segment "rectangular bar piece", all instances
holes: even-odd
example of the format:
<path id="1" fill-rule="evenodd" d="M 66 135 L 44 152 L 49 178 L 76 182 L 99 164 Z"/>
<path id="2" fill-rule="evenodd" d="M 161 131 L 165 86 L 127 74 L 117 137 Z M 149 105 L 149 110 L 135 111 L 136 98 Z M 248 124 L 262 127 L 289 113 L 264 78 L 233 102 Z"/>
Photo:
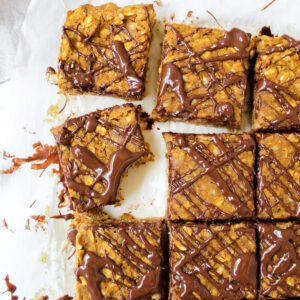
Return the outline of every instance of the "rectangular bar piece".
<path id="1" fill-rule="evenodd" d="M 258 217 L 265 219 L 287 219 L 295 217 L 300 217 L 300 133 L 269 134 L 265 133 L 257 135 L 259 149 L 258 164 L 259 168 L 257 177 L 258 185 L 257 189 L 258 201 Z"/>
<path id="2" fill-rule="evenodd" d="M 163 283 L 163 271 L 162 234 L 162 221 L 143 220 L 127 221 L 113 221 L 101 222 L 86 220 L 81 224 L 79 224 L 76 239 L 76 272 L 77 277 L 76 296 L 76 300 L 103 299 L 153 299 L 158 300 L 164 298 Z"/>
<path id="3" fill-rule="evenodd" d="M 170 276 L 169 299 L 175 300 L 188 299 L 237 299 L 256 299 L 257 291 L 257 274 L 256 241 L 255 230 L 252 225 L 248 223 L 213 225 L 186 222 L 188 223 L 170 223 Z"/>
<path id="4" fill-rule="evenodd" d="M 227 220 L 243 218 L 251 218 L 254 214 L 254 175 L 255 141 L 250 134 L 245 133 L 241 134 L 194 134 L 162 133 L 166 143 L 169 165 L 169 193 L 167 209 L 167 215 L 170 220 Z"/>
<path id="5" fill-rule="evenodd" d="M 58 85 L 61 90 L 69 94 L 81 94 L 86 93 L 117 96 L 131 100 L 141 99 L 144 91 L 145 79 L 151 37 L 152 27 L 154 23 L 155 13 L 152 5 L 134 5 L 121 8 L 112 3 L 99 6 L 84 5 L 72 11 L 69 11 L 64 25 L 60 51 L 58 62 Z"/>
<path id="6" fill-rule="evenodd" d="M 300 42 L 295 40 L 289 36 L 285 35 L 281 37 L 275 37 L 268 31 L 267 35 L 261 35 L 257 37 L 257 50 L 258 54 L 255 67 L 255 80 L 254 103 L 253 121 L 252 128 L 255 131 L 281 131 L 294 129 L 299 131 L 300 127 Z"/>
<path id="7" fill-rule="evenodd" d="M 260 223 L 258 226 L 260 243 L 260 277 L 261 283 L 259 292 L 262 299 L 300 299 L 300 223 L 292 222 L 287 223 L 279 223 L 275 224 L 269 223 Z"/>
<path id="8" fill-rule="evenodd" d="M 250 35 L 235 27 L 228 32 L 223 30 L 199 27 L 182 24 L 166 24 L 159 75 L 159 87 L 157 95 L 157 103 L 152 116 L 160 121 L 177 120 L 187 120 L 203 124 L 209 123 L 213 125 L 239 128 L 241 124 L 242 114 L 245 104 L 247 77 L 250 59 L 254 53 L 254 43 Z"/>
<path id="9" fill-rule="evenodd" d="M 116 203 L 120 198 L 118 189 L 122 176 L 128 167 L 137 163 L 144 163 L 152 159 L 152 155 L 145 144 L 141 130 L 138 121 L 136 108 L 131 104 L 126 104 L 119 106 L 115 106 L 105 109 L 96 111 L 89 114 L 68 120 L 60 126 L 51 130 L 54 135 L 57 143 L 60 164 L 63 176 L 63 183 L 66 190 L 66 197 L 70 200 L 71 206 L 79 212 L 91 210 L 104 205 Z"/>

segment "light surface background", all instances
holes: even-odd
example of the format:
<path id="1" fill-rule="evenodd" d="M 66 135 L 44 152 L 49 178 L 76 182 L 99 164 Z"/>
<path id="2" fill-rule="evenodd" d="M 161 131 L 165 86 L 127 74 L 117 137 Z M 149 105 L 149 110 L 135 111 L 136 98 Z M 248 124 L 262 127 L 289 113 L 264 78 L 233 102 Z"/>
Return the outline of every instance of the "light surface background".
<path id="1" fill-rule="evenodd" d="M 71 112 L 78 115 L 116 104 L 125 103 L 121 100 L 98 96 L 72 97 L 68 106 L 58 118 L 54 119 L 46 115 L 50 105 L 63 104 L 65 100 L 57 94 L 57 86 L 50 85 L 43 79 L 46 68 L 50 65 L 55 67 L 59 49 L 61 30 L 67 11 L 85 3 L 75 0 L 33 0 L 29 1 L 11 0 L 1 0 L 0 19 L 0 31 L 1 39 L 0 62 L 4 62 L 0 80 L 11 78 L 0 86 L 0 151 L 5 150 L 20 157 L 25 157 L 32 153 L 32 144 L 37 141 L 53 144 L 54 140 L 49 130 L 53 126 L 61 123 Z M 67 222 L 60 220 L 50 220 L 45 232 L 24 229 L 27 220 L 31 215 L 44 214 L 48 210 L 50 215 L 57 215 L 57 194 L 60 190 L 56 177 L 50 177 L 50 168 L 39 178 L 41 171 L 32 171 L 29 166 L 24 166 L 12 175 L 0 175 L 0 225 L 4 217 L 13 233 L 0 226 L 0 299 L 10 299 L 9 293 L 1 294 L 6 288 L 3 279 L 8 273 L 11 281 L 18 286 L 16 294 L 21 298 L 31 299 L 38 295 L 48 295 L 51 300 L 67 294 L 74 296 L 75 278 L 73 274 L 74 260 L 67 261 L 68 253 L 63 253 L 61 249 L 66 237 Z M 277 0 L 265 11 L 260 10 L 270 1 L 256 0 L 200 0 L 169 1 L 162 0 L 162 6 L 155 6 L 159 21 L 165 16 L 169 21 L 169 16 L 175 12 L 175 22 L 195 23 L 206 27 L 219 27 L 207 11 L 213 13 L 224 28 L 237 27 L 256 35 L 263 25 L 270 25 L 275 34 L 288 34 L 300 40 L 299 0 Z M 144 132 L 145 139 L 150 145 L 156 160 L 141 167 L 130 170 L 121 186 L 125 200 L 120 207 L 106 209 L 114 216 L 118 216 L 124 212 L 131 212 L 135 217 L 164 216 L 166 204 L 167 186 L 165 149 L 161 135 L 161 131 L 196 132 L 194 133 L 223 132 L 227 130 L 179 123 L 155 124 L 154 130 Z M 162 40 L 162 24 L 157 24 L 154 30 L 154 38 L 152 43 L 145 99 L 139 102 L 148 113 L 154 108 L 157 73 L 160 56 L 160 44 Z M 250 116 L 245 114 L 243 130 L 250 129 Z M 0 159 L 0 170 L 9 167 L 9 161 Z M 140 1 L 115 1 L 120 5 L 134 4 Z M 105 1 L 87 1 L 97 6 Z M 48 255 L 45 264 L 41 261 L 43 254 Z M 188 11 L 194 11 L 191 18 L 186 17 Z M 32 208 L 28 207 L 35 200 L 35 204 Z"/>

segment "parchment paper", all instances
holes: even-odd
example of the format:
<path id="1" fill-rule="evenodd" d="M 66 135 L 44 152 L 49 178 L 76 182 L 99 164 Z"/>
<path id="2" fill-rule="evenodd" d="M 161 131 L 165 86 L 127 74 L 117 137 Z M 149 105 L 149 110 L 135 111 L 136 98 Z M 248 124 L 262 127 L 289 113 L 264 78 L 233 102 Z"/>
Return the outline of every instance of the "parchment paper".
<path id="1" fill-rule="evenodd" d="M 124 101 L 107 97 L 86 96 L 72 97 L 64 111 L 55 118 L 47 114 L 49 107 L 56 104 L 60 109 L 66 100 L 57 93 L 57 87 L 44 81 L 45 69 L 50 65 L 56 67 L 62 27 L 68 10 L 78 7 L 84 1 L 72 0 L 31 0 L 20 32 L 19 41 L 14 62 L 13 75 L 9 81 L 0 85 L 0 151 L 5 150 L 19 157 L 25 157 L 32 154 L 32 144 L 39 140 L 43 143 L 54 144 L 54 139 L 49 131 L 51 127 L 61 123 L 71 113 L 79 115 L 116 104 L 124 103 Z M 67 293 L 74 297 L 75 277 L 73 273 L 74 259 L 66 260 L 72 249 L 66 243 L 67 221 L 47 219 L 46 230 L 34 231 L 34 222 L 31 220 L 31 230 L 25 230 L 26 221 L 31 215 L 45 214 L 49 216 L 58 214 L 57 195 L 60 190 L 56 176 L 51 176 L 51 167 L 40 176 L 41 172 L 31 170 L 29 165 L 25 165 L 18 171 L 10 175 L 0 175 L 0 225 L 4 217 L 12 232 L 4 227 L 0 227 L 0 299 L 10 299 L 9 293 L 1 294 L 6 288 L 3 279 L 8 273 L 12 282 L 17 285 L 16 295 L 30 299 L 37 299 L 42 295 L 48 295 L 50 299 L 55 299 Z M 198 24 L 202 26 L 219 27 L 207 11 L 211 12 L 226 30 L 236 26 L 255 35 L 263 25 L 270 25 L 275 34 L 288 34 L 300 40 L 300 31 L 299 14 L 300 2 L 296 0 L 277 0 L 265 11 L 260 10 L 271 1 L 253 0 L 205 0 L 201 1 L 191 0 L 162 0 L 162 6 L 155 5 L 158 21 L 155 28 L 147 77 L 146 95 L 145 100 L 133 103 L 141 105 L 150 114 L 154 106 L 157 74 L 160 56 L 160 46 L 163 31 L 161 22 L 164 17 L 170 20 L 170 16 L 174 16 L 174 22 L 182 22 Z M 155 156 L 155 162 L 129 170 L 128 176 L 121 185 L 125 199 L 119 207 L 105 208 L 113 217 L 117 217 L 126 211 L 139 218 L 152 216 L 163 217 L 165 213 L 167 188 L 165 149 L 161 135 L 163 131 L 203 133 L 214 132 L 226 132 L 226 129 L 172 122 L 170 123 L 157 123 L 152 131 L 145 131 L 144 136 Z M 242 131 L 250 129 L 250 115 L 245 113 Z M 0 170 L 9 166 L 9 160 L 0 160 Z M 139 3 L 141 1 L 115 1 L 120 5 Z M 104 1 L 88 1 L 95 5 L 101 5 Z M 188 11 L 193 11 L 192 18 L 187 18 Z M 36 200 L 35 205 L 29 205 Z"/>

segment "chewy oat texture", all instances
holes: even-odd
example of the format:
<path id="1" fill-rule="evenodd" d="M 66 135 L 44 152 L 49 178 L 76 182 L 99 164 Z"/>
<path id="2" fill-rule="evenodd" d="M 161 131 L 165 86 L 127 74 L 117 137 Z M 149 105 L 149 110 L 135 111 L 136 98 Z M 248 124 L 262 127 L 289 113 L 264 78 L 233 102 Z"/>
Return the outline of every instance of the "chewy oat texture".
<path id="1" fill-rule="evenodd" d="M 260 278 L 261 282 L 260 287 L 260 293 L 263 297 L 277 299 L 285 299 L 289 298 L 294 299 L 299 299 L 300 295 L 300 223 L 293 223 L 286 223 L 270 224 L 272 223 L 259 224 L 260 250 L 261 263 L 260 264 Z"/>
<path id="2" fill-rule="evenodd" d="M 245 99 L 249 62 L 254 53 L 254 42 L 250 35 L 236 28 L 227 32 L 223 30 L 199 27 L 182 24 L 166 24 L 159 78 L 159 87 L 157 95 L 157 103 L 153 113 L 154 118 L 161 121 L 174 120 L 187 120 L 202 123 L 239 128 L 241 124 L 242 113 L 245 105 Z"/>
<path id="3" fill-rule="evenodd" d="M 68 120 L 62 125 L 52 130 L 57 143 L 60 165 L 62 169 L 63 178 L 62 181 L 66 190 L 64 195 L 71 201 L 71 207 L 79 211 L 88 211 L 104 205 L 116 203 L 120 198 L 118 191 L 119 184 L 122 176 L 128 167 L 135 163 L 143 163 L 152 159 L 152 155 L 145 144 L 138 122 L 136 108 L 131 104 L 125 104 L 120 106 L 116 106 L 106 109 L 97 111 L 83 116 Z"/>
<path id="4" fill-rule="evenodd" d="M 128 222 L 110 220 L 109 222 L 94 222 L 84 221 L 78 225 L 78 233 L 76 239 L 76 274 L 77 278 L 76 299 L 78 300 L 121 299 L 163 299 L 164 296 L 162 270 L 163 270 L 163 259 L 161 243 L 162 225 L 162 221 L 143 221 L 143 220 Z"/>
<path id="5" fill-rule="evenodd" d="M 256 131 L 279 131 L 295 129 L 300 131 L 300 121 L 299 117 L 300 109 L 300 43 L 287 35 L 281 37 L 264 35 L 259 35 L 257 39 L 256 49 L 258 54 L 255 67 L 255 81 L 253 122 L 252 129 Z"/>
<path id="6" fill-rule="evenodd" d="M 265 134 L 257 134 L 259 151 L 258 162 L 258 172 L 257 177 L 258 187 L 257 191 L 258 203 L 258 217 L 265 219 L 288 219 L 294 217 L 300 217 L 300 133 L 285 133 Z"/>
<path id="7" fill-rule="evenodd" d="M 61 90 L 69 94 L 74 94 L 89 93 L 103 95 L 110 95 L 117 96 L 128 99 L 141 99 L 144 91 L 144 83 L 151 37 L 151 31 L 154 21 L 155 13 L 152 5 L 134 5 L 121 8 L 111 2 L 101 6 L 93 6 L 88 4 L 81 6 L 75 10 L 69 11 L 64 25 L 60 51 L 58 62 L 58 85 Z"/>
<path id="8" fill-rule="evenodd" d="M 169 299 L 175 300 L 188 299 L 255 299 L 257 292 L 257 273 L 256 244 L 255 231 L 251 224 L 243 223 L 232 225 L 211 225 L 186 222 L 188 223 L 169 224 L 170 230 L 170 274 Z"/>
<path id="9" fill-rule="evenodd" d="M 255 142 L 251 135 L 246 133 L 242 134 L 187 134 L 166 133 L 162 134 L 165 140 L 167 149 L 167 154 L 169 162 L 169 193 L 167 209 L 167 215 L 170 220 L 228 220 L 242 218 L 249 218 L 254 216 L 254 172 Z"/>

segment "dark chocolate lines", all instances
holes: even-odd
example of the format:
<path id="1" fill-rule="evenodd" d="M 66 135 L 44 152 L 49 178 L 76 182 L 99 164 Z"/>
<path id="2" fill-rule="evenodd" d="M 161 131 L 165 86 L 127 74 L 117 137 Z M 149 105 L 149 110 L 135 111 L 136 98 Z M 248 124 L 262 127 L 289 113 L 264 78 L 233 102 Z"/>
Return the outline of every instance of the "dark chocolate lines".
<path id="1" fill-rule="evenodd" d="M 64 180 L 65 186 L 74 190 L 80 194 L 79 198 L 72 198 L 78 210 L 87 209 L 92 209 L 98 206 L 117 202 L 117 195 L 121 177 L 128 167 L 136 161 L 143 155 L 147 153 L 147 151 L 143 144 L 143 140 L 139 135 L 140 131 L 137 122 L 125 128 L 118 127 L 100 119 L 96 112 L 89 115 L 67 121 L 56 138 L 58 143 L 67 146 L 75 157 L 75 160 L 70 160 L 66 167 L 66 174 Z M 85 134 L 89 132 L 94 135 L 89 143 L 98 135 L 95 131 L 97 124 L 103 125 L 106 129 L 111 130 L 116 134 L 124 139 L 121 145 L 112 139 L 106 136 L 102 136 L 103 139 L 114 145 L 117 149 L 109 158 L 108 162 L 105 164 L 98 159 L 88 148 L 88 146 L 70 145 L 72 138 L 81 139 L 75 134 L 80 130 L 84 130 Z M 87 175 L 93 178 L 92 184 L 88 186 L 83 183 L 79 183 L 74 179 L 80 175 Z M 136 152 L 129 151 L 126 146 L 129 141 L 138 147 L 142 147 L 142 151 Z M 98 182 L 105 188 L 103 192 L 97 192 L 94 188 Z M 79 169 L 76 160 L 77 160 L 89 169 Z M 66 128 L 73 125 L 75 129 L 71 132 Z M 100 203 L 94 202 L 96 198 Z"/>
<path id="2" fill-rule="evenodd" d="M 233 240 L 228 233 L 230 226 L 223 225 L 220 229 L 214 229 L 208 228 L 203 225 L 176 224 L 172 223 L 170 228 L 173 239 L 179 241 L 187 250 L 179 249 L 174 242 L 171 242 L 170 250 L 174 258 L 176 252 L 181 257 L 171 266 L 171 275 L 170 279 L 172 287 L 179 286 L 179 299 L 194 299 L 192 292 L 196 292 L 202 299 L 213 299 L 209 289 L 197 278 L 197 274 L 202 275 L 210 284 L 218 290 L 220 299 L 232 299 L 233 295 L 237 298 L 241 298 L 245 297 L 245 289 L 255 290 L 257 285 L 256 278 L 256 255 L 248 249 L 247 254 L 241 250 L 237 241 L 246 235 L 249 239 L 254 232 L 252 228 L 233 229 L 237 235 L 237 239 Z M 221 276 L 208 261 L 212 259 L 216 263 L 224 267 L 239 284 L 233 284 L 228 279 Z M 225 250 L 227 254 L 232 257 L 231 267 L 216 257 L 221 253 L 210 244 L 212 240 L 216 240 L 222 250 Z M 198 241 L 195 237 L 199 235 L 203 229 L 210 235 L 205 239 Z M 183 226 L 191 227 L 193 233 L 193 238 L 184 231 Z M 204 257 L 202 253 L 208 251 L 210 257 Z M 243 277 L 235 278 L 242 273 Z M 235 252 L 234 256 L 231 251 Z"/>
<path id="3" fill-rule="evenodd" d="M 285 139 L 295 150 L 296 156 L 293 157 L 289 166 L 285 167 L 279 162 L 273 150 L 264 145 L 264 140 L 270 136 L 269 134 L 262 134 L 260 139 L 259 148 L 260 153 L 265 150 L 266 154 L 259 157 L 258 186 L 258 213 L 261 214 L 265 211 L 268 215 L 268 218 L 274 218 L 273 210 L 278 204 L 283 207 L 285 211 L 289 213 L 291 217 L 300 217 L 300 213 L 298 210 L 298 206 L 300 199 L 300 186 L 289 172 L 300 159 L 296 157 L 300 152 L 300 147 L 290 141 L 282 134 L 276 134 L 281 138 Z M 274 190 L 279 186 L 289 198 L 293 201 L 295 206 L 294 209 L 287 205 L 281 197 L 277 195 L 276 190 Z M 272 196 L 275 203 L 271 204 L 265 193 L 266 189 Z M 262 173 L 264 166 L 268 171 L 269 176 L 263 176 Z M 280 178 L 285 178 L 290 186 L 289 188 Z M 300 144 L 300 135 L 296 134 L 299 139 Z M 280 170 L 280 172 L 276 172 L 275 169 Z M 269 178 L 271 174 L 271 179 Z"/>
<path id="4" fill-rule="evenodd" d="M 138 97 L 144 92 L 144 84 L 142 79 L 137 74 L 134 67 L 137 61 L 146 57 L 145 53 L 149 48 L 149 37 L 143 42 L 137 42 L 125 25 L 118 27 L 111 26 L 110 30 L 113 37 L 121 32 L 127 36 L 127 39 L 122 42 L 113 40 L 110 45 L 98 43 L 93 41 L 94 37 L 100 29 L 96 28 L 89 36 L 86 36 L 78 30 L 67 26 L 63 26 L 63 35 L 73 52 L 86 61 L 87 66 L 84 70 L 79 63 L 73 60 L 60 60 L 58 67 L 63 77 L 70 83 L 72 87 L 82 92 L 91 92 L 99 94 L 111 94 L 118 93 L 118 91 L 107 90 L 110 84 L 119 82 L 125 77 L 128 84 L 128 90 L 124 91 L 126 97 Z M 111 71 L 114 71 L 120 74 L 109 83 L 99 87 L 95 85 L 95 77 Z M 84 54 L 75 47 L 74 42 L 75 38 L 71 39 L 67 31 L 71 32 L 78 37 L 78 41 L 84 44 L 90 51 L 89 55 Z M 145 17 L 150 28 L 151 26 L 147 8 L 144 5 Z M 124 44 L 129 41 L 135 44 L 126 51 Z M 109 58 L 107 51 L 113 53 L 114 59 Z M 145 67 L 139 71 L 144 78 Z"/>
<path id="5" fill-rule="evenodd" d="M 91 228 L 97 238 L 108 244 L 112 251 L 125 262 L 139 275 L 135 279 L 124 274 L 120 266 L 106 254 L 105 257 L 100 257 L 93 253 L 89 252 L 85 252 L 83 265 L 79 266 L 76 272 L 78 280 L 81 275 L 86 279 L 87 284 L 87 288 L 92 296 L 92 300 L 108 299 L 102 293 L 99 287 L 100 282 L 113 282 L 117 285 L 127 290 L 128 294 L 127 299 L 150 299 L 153 294 L 157 293 L 161 294 L 162 258 L 159 252 L 160 237 L 153 232 L 151 224 L 134 223 L 136 224 L 121 223 L 116 225 L 114 234 L 117 234 L 121 239 L 120 245 L 111 233 L 105 230 L 106 226 L 94 226 Z M 106 278 L 101 272 L 103 268 L 107 268 L 112 271 L 112 278 Z M 148 240 L 149 238 L 154 239 L 158 246 L 152 245 Z M 145 246 L 143 249 L 134 239 L 138 239 L 139 243 Z M 143 259 L 136 255 L 135 252 L 139 253 Z M 120 280 L 114 277 L 119 274 Z"/>
<path id="6" fill-rule="evenodd" d="M 263 100 L 260 93 L 264 91 L 274 96 L 284 111 L 284 113 L 280 112 L 276 110 L 275 106 L 268 105 L 269 108 L 276 113 L 277 117 L 274 119 L 269 120 L 264 117 L 263 120 L 268 124 L 266 128 L 261 128 L 264 129 L 274 130 L 281 129 L 290 129 L 289 127 L 296 129 L 300 129 L 300 120 L 299 116 L 300 110 L 300 97 L 295 93 L 289 90 L 289 88 L 297 78 L 287 81 L 284 86 L 280 84 L 267 79 L 263 74 L 263 68 L 267 68 L 268 66 L 259 65 L 258 69 L 256 73 L 256 83 L 255 88 L 258 93 L 257 97 L 258 97 L 257 103 L 255 110 L 256 116 L 259 112 L 259 109 L 262 105 Z M 276 52 L 284 52 L 288 50 L 291 50 L 289 53 L 285 54 L 276 61 L 271 63 L 276 65 L 277 63 L 288 56 L 292 56 L 300 53 L 300 42 L 295 40 L 287 35 L 282 35 L 283 38 L 288 41 L 288 45 L 276 46 L 271 47 L 264 51 L 258 54 L 258 62 L 263 61 L 262 56 L 267 55 L 271 55 Z M 288 100 L 286 96 L 292 98 L 297 104 L 296 106 L 292 106 Z M 293 52 L 291 49 L 292 48 L 296 49 Z"/>
<path id="7" fill-rule="evenodd" d="M 224 109 L 216 107 L 218 104 L 214 97 L 218 91 L 223 90 L 228 98 L 239 108 L 243 109 L 245 103 L 240 103 L 231 95 L 232 91 L 226 88 L 234 84 L 241 89 L 244 96 L 247 72 L 247 68 L 242 62 L 244 75 L 240 76 L 235 74 L 229 73 L 225 75 L 226 79 L 218 79 L 215 75 L 217 68 L 213 63 L 227 60 L 243 60 L 245 58 L 249 58 L 249 52 L 245 50 L 248 47 L 250 38 L 249 35 L 238 29 L 234 28 L 230 31 L 225 33 L 223 37 L 217 42 L 197 52 L 192 49 L 187 40 L 199 30 L 199 29 L 184 37 L 172 25 L 168 24 L 167 28 L 173 32 L 177 41 L 177 45 L 183 47 L 175 48 L 168 45 L 166 41 L 164 42 L 162 60 L 172 51 L 178 51 L 182 56 L 162 64 L 160 86 L 158 91 L 156 111 L 160 114 L 165 115 L 162 96 L 166 93 L 168 87 L 179 98 L 180 104 L 179 108 L 173 113 L 167 112 L 168 115 L 192 119 L 197 117 L 197 105 L 206 102 L 210 99 L 213 110 L 217 115 L 211 119 L 216 119 L 223 124 L 230 122 L 234 122 L 234 110 L 231 103 L 219 103 L 221 107 L 225 105 Z M 206 71 L 210 79 L 209 83 L 205 84 L 203 83 L 199 86 L 189 90 L 185 90 L 183 76 L 186 74 L 191 73 L 197 76 L 201 83 L 200 73 Z M 218 56 L 205 59 L 200 56 L 208 51 L 214 51 L 227 47 L 233 47 L 237 52 Z M 192 92 L 200 87 L 204 87 L 207 92 L 203 94 L 196 94 L 188 96 Z M 179 67 L 178 63 L 186 61 L 183 65 Z M 228 110 L 228 115 L 224 115 Z M 211 105 L 207 105 L 207 108 Z"/>
<path id="8" fill-rule="evenodd" d="M 258 227 L 261 241 L 260 246 L 261 264 L 260 273 L 262 281 L 267 283 L 268 288 L 264 289 L 261 288 L 260 293 L 264 296 L 270 295 L 271 292 L 279 287 L 285 292 L 279 291 L 280 296 L 293 296 L 290 292 L 292 288 L 296 290 L 299 297 L 300 291 L 299 286 L 296 285 L 292 287 L 287 284 L 286 279 L 287 277 L 295 275 L 299 280 L 300 276 L 300 260 L 296 252 L 300 244 L 300 236 L 296 234 L 296 230 L 300 230 L 300 224 L 295 224 L 286 229 L 281 229 L 272 224 L 259 224 Z M 274 255 L 277 255 L 277 261 L 274 261 Z M 268 271 L 268 266 L 272 266 L 272 270 Z"/>
<path id="9" fill-rule="evenodd" d="M 255 149 L 255 142 L 251 137 L 245 138 L 237 135 L 238 141 L 231 144 L 238 144 L 234 146 L 227 146 L 224 139 L 213 135 L 211 137 L 211 142 L 218 147 L 220 154 L 216 157 L 202 142 L 191 141 L 187 141 L 191 136 L 187 135 L 187 140 L 184 135 L 176 134 L 176 138 L 179 147 L 185 151 L 197 163 L 197 167 L 182 175 L 176 174 L 177 171 L 171 168 L 169 181 L 170 193 L 170 197 L 169 202 L 175 201 L 183 207 L 175 197 L 176 193 L 182 193 L 191 203 L 194 209 L 197 211 L 198 215 L 194 215 L 190 209 L 189 212 L 195 218 L 205 218 L 206 212 L 213 209 L 215 214 L 222 218 L 230 216 L 214 205 L 207 202 L 198 195 L 194 190 L 192 186 L 197 180 L 204 176 L 208 175 L 221 191 L 223 196 L 225 196 L 236 209 L 234 213 L 238 213 L 239 216 L 250 217 L 254 214 L 247 206 L 247 201 L 253 201 L 254 194 L 253 189 L 253 184 L 251 179 L 254 175 L 254 171 L 242 162 L 238 157 L 242 152 L 250 151 L 254 153 Z M 226 172 L 224 168 L 225 164 L 229 164 L 243 186 L 241 187 L 235 184 Z M 206 210 L 200 210 L 189 195 L 190 194 L 202 204 L 206 205 Z M 171 148 L 178 146 L 170 142 L 168 151 L 170 166 L 172 163 Z M 200 167 L 202 171 L 187 181 L 183 179 L 188 175 L 193 174 Z M 246 199 L 242 202 L 237 193 L 238 188 L 242 191 Z M 246 171 L 250 179 L 245 178 L 244 171 Z"/>

